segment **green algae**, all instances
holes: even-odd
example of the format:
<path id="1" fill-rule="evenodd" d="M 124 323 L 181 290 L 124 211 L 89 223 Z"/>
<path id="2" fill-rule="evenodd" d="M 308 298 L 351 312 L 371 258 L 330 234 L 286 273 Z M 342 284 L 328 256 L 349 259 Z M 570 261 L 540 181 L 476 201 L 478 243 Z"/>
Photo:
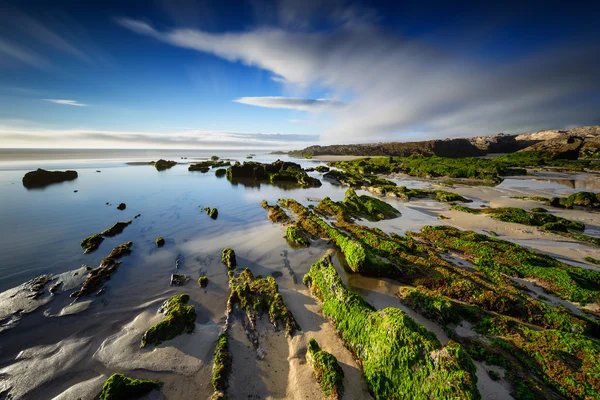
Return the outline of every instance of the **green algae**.
<path id="1" fill-rule="evenodd" d="M 368 190 L 375 193 L 392 197 L 397 197 L 407 201 L 409 201 L 415 198 L 422 199 L 422 198 L 433 199 L 442 202 L 462 202 L 466 203 L 471 202 L 471 200 L 455 193 L 443 190 L 430 190 L 411 188 L 410 189 L 404 186 L 391 186 L 377 186 L 369 187 Z"/>
<path id="2" fill-rule="evenodd" d="M 397 218 L 401 213 L 392 206 L 376 198 L 366 195 L 358 196 L 351 187 L 345 193 L 344 201 L 333 202 L 329 197 L 325 197 L 317 206 L 317 210 L 323 214 L 333 216 L 340 220 L 351 220 L 355 218 L 364 218 L 370 221 L 379 221 L 385 219 Z"/>
<path id="3" fill-rule="evenodd" d="M 158 237 L 155 241 L 156 247 L 163 247 L 165 244 L 165 239 L 162 237 Z"/>
<path id="4" fill-rule="evenodd" d="M 236 267 L 237 264 L 235 252 L 233 249 L 229 248 L 224 248 L 222 252 L 222 263 L 227 266 L 228 269 L 232 269 Z"/>
<path id="5" fill-rule="evenodd" d="M 155 389 L 159 389 L 162 385 L 162 382 L 153 380 L 131 378 L 119 373 L 115 373 L 108 378 L 103 385 L 100 395 L 100 400 L 127 400 L 140 397 Z"/>
<path id="6" fill-rule="evenodd" d="M 211 381 L 213 392 L 212 399 L 222 399 L 226 398 L 224 393 L 227 385 L 227 381 L 231 368 L 232 358 L 229 350 L 228 335 L 226 332 L 219 335 L 213 356 L 213 369 Z"/>
<path id="7" fill-rule="evenodd" d="M 286 228 L 286 232 L 285 237 L 288 242 L 293 245 L 301 247 L 308 247 L 310 243 L 302 229 L 295 225 L 291 225 Z"/>
<path id="8" fill-rule="evenodd" d="M 115 223 L 112 227 L 106 229 L 102 232 L 101 233 L 102 236 L 109 237 L 113 237 L 123 232 L 125 228 L 131 224 L 133 222 L 130 220 L 126 222 L 124 222 L 120 221 Z"/>
<path id="9" fill-rule="evenodd" d="M 435 398 L 476 399 L 480 398 L 476 385 L 475 367 L 464 350 L 458 343 L 451 341 L 445 346 L 441 345 L 434 335 L 399 309 L 391 308 L 376 310 L 359 296 L 349 291 L 343 284 L 331 262 L 330 256 L 325 256 L 311 267 L 310 271 L 304 278 L 304 282 L 311 288 L 311 292 L 323 303 L 322 311 L 324 315 L 330 318 L 345 344 L 362 363 L 366 381 L 375 399 L 428 399 Z"/>
<path id="10" fill-rule="evenodd" d="M 182 294 L 173 296 L 164 303 L 162 307 L 165 312 L 165 319 L 147 330 L 144 334 L 141 341 L 142 349 L 148 345 L 158 345 L 167 340 L 169 340 L 183 333 L 192 333 L 195 327 L 196 313 L 193 305 L 186 305 L 189 300 L 189 295 L 185 294 Z"/>
<path id="11" fill-rule="evenodd" d="M 83 250 L 83 253 L 86 254 L 90 253 L 96 250 L 104 240 L 104 236 L 103 238 L 100 234 L 95 234 L 86 238 L 81 242 L 81 246 Z"/>
<path id="12" fill-rule="evenodd" d="M 589 256 L 587 256 L 583 259 L 588 262 L 593 264 L 600 265 L 600 260 Z"/>
<path id="13" fill-rule="evenodd" d="M 340 398 L 343 388 L 343 384 L 344 374 L 336 358 L 331 354 L 320 349 L 316 339 L 312 338 L 308 342 L 306 356 L 307 362 L 313 369 L 316 380 L 323 392 L 329 398 L 336 399 Z"/>
<path id="14" fill-rule="evenodd" d="M 296 322 L 291 312 L 284 303 L 281 295 L 278 290 L 278 285 L 272 277 L 255 277 L 250 270 L 247 268 L 241 271 L 230 271 L 229 276 L 229 281 L 231 292 L 229 301 L 231 305 L 238 304 L 241 309 L 245 311 L 252 320 L 266 312 L 271 322 L 276 329 L 283 328 L 287 335 L 292 335 L 298 327 Z"/>
<path id="15" fill-rule="evenodd" d="M 216 220 L 218 217 L 218 210 L 217 208 L 205 207 L 204 210 L 210 218 Z"/>
<path id="16" fill-rule="evenodd" d="M 560 208 L 572 209 L 578 207 L 596 209 L 600 208 L 600 193 L 582 191 L 571 194 L 567 197 L 555 197 L 549 198 L 537 196 L 517 196 L 512 198 L 527 200 L 539 201 L 549 206 Z"/>
<path id="17" fill-rule="evenodd" d="M 207 286 L 208 282 L 208 277 L 206 276 L 202 276 L 200 277 L 199 277 L 197 282 L 199 287 L 204 288 Z"/>
<path id="18" fill-rule="evenodd" d="M 235 182 L 239 180 L 253 180 L 258 182 L 281 183 L 286 183 L 298 185 L 304 187 L 321 187 L 321 180 L 311 177 L 303 170 L 299 164 L 278 160 L 270 164 L 254 162 L 244 162 L 244 164 L 230 166 L 227 170 L 227 177 L 230 181 Z"/>

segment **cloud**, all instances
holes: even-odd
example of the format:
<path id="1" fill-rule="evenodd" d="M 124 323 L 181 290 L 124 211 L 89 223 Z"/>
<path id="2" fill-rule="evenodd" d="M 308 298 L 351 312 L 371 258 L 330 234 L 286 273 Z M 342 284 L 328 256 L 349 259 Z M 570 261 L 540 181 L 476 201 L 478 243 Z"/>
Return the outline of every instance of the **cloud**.
<path id="1" fill-rule="evenodd" d="M 85 107 L 89 106 L 87 104 L 79 103 L 78 101 L 74 100 L 54 99 L 42 99 L 46 101 L 57 104 L 74 106 L 81 107 Z"/>
<path id="2" fill-rule="evenodd" d="M 276 108 L 291 109 L 305 111 L 316 111 L 343 106 L 343 103 L 331 100 L 323 99 L 311 99 L 287 97 L 270 96 L 268 97 L 244 97 L 233 100 L 239 103 L 261 107 L 270 108 Z"/>
<path id="3" fill-rule="evenodd" d="M 332 121 L 320 137 L 326 142 L 389 140 L 419 134 L 423 137 L 469 136 L 481 134 L 508 133 L 585 124 L 597 122 L 600 76 L 597 72 L 597 61 L 600 57 L 600 44 L 579 42 L 568 46 L 555 46 L 549 51 L 537 50 L 523 56 L 500 59 L 494 63 L 482 61 L 469 53 L 469 42 L 456 51 L 457 46 L 441 48 L 420 40 L 401 37 L 369 23 L 342 24 L 334 29 L 310 31 L 265 27 L 243 32 L 213 33 L 190 29 L 157 30 L 148 23 L 120 18 L 119 23 L 128 29 L 172 45 L 212 54 L 227 60 L 270 71 L 280 81 L 291 87 L 303 88 L 312 87 L 329 90 L 334 98 L 352 98 L 345 106 L 327 108 Z M 288 101 L 263 99 L 244 102 L 264 106 L 294 108 Z"/>
<path id="4" fill-rule="evenodd" d="M 4 63 L 1 59 L 9 59 L 35 67 L 40 68 L 45 66 L 49 63 L 42 57 L 29 49 L 15 44 L 1 38 L 0 39 L 0 64 Z"/>
<path id="5" fill-rule="evenodd" d="M 317 137 L 312 135 L 292 134 L 273 134 L 188 130 L 166 133 L 150 132 L 112 131 L 85 129 L 46 129 L 34 126 L 13 126 L 5 124 L 0 119 L 0 147 L 9 148 L 135 148 L 150 149 L 154 148 L 169 149 L 206 149 L 210 148 L 219 149 L 225 148 L 236 149 L 277 149 L 294 148 L 308 145 L 316 141 Z"/>

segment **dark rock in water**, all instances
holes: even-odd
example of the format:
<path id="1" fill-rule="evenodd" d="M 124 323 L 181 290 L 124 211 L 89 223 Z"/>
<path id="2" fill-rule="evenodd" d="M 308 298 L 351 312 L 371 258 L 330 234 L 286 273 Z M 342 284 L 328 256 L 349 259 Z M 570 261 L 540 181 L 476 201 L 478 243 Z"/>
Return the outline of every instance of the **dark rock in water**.
<path id="1" fill-rule="evenodd" d="M 105 230 L 100 234 L 103 236 L 108 237 L 112 237 L 122 233 L 125 228 L 133 222 L 130 220 L 126 222 L 122 222 L 120 221 L 115 223 L 112 227 Z"/>
<path id="2" fill-rule="evenodd" d="M 227 266 L 228 269 L 233 269 L 235 268 L 237 264 L 235 252 L 233 249 L 229 248 L 225 248 L 222 252 L 222 260 L 223 264 Z"/>
<path id="3" fill-rule="evenodd" d="M 26 173 L 22 180 L 23 184 L 26 188 L 42 188 L 51 184 L 74 180 L 78 177 L 78 172 L 70 170 L 66 171 L 49 171 L 42 169 L 36 169 L 38 170 Z"/>
<path id="4" fill-rule="evenodd" d="M 136 214 L 134 217 L 134 219 L 136 219 L 142 215 L 140 214 Z"/>
<path id="5" fill-rule="evenodd" d="M 96 173 L 100 173 L 101 171 L 100 170 L 96 170 Z"/>
<path id="6" fill-rule="evenodd" d="M 92 252 L 96 250 L 100 245 L 103 241 L 104 239 L 100 234 L 96 234 L 86 238 L 81 242 L 81 246 L 85 255 Z"/>
<path id="7" fill-rule="evenodd" d="M 321 180 L 309 176 L 306 172 L 300 165 L 296 163 L 278 160 L 269 164 L 254 162 L 246 162 L 242 165 L 235 164 L 227 169 L 227 178 L 233 183 L 241 179 L 268 182 L 272 184 L 277 183 L 295 184 L 306 187 L 321 187 Z"/>
<path id="8" fill-rule="evenodd" d="M 191 278 L 190 276 L 183 274 L 173 274 L 171 275 L 170 284 L 171 286 L 175 285 L 176 286 L 181 286 L 186 284 Z"/>
<path id="9" fill-rule="evenodd" d="M 74 193 L 77 193 L 78 191 L 79 190 L 74 190 Z"/>
<path id="10" fill-rule="evenodd" d="M 199 287 L 204 288 L 207 286 L 208 282 L 208 277 L 204 276 L 202 276 L 198 278 L 198 283 Z"/>
<path id="11" fill-rule="evenodd" d="M 283 273 L 279 271 L 273 271 L 271 274 L 272 277 L 274 278 L 278 278 L 284 275 L 283 274 Z"/>
<path id="12" fill-rule="evenodd" d="M 215 176 L 218 177 L 224 177 L 226 174 L 227 170 L 224 168 L 220 168 L 215 171 Z"/>
<path id="13" fill-rule="evenodd" d="M 170 168 L 177 164 L 177 162 L 169 160 L 166 160 L 160 159 L 154 163 L 155 168 L 159 171 L 162 171 Z"/>
<path id="14" fill-rule="evenodd" d="M 126 208 L 126 204 L 124 203 L 120 203 L 117 207 L 118 210 L 125 210 Z"/>
<path id="15" fill-rule="evenodd" d="M 155 242 L 157 247 L 163 247 L 165 244 L 165 239 L 161 237 L 157 238 Z"/>

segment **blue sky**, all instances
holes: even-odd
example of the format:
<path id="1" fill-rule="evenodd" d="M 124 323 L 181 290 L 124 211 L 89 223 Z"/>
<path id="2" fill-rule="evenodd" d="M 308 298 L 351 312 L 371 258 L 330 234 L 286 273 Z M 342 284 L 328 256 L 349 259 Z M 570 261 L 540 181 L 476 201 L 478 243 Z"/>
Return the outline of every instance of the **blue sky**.
<path id="1" fill-rule="evenodd" d="M 336 0 L 168 1 L 95 2 L 67 1 L 24 1 L 4 1 L 0 7 L 0 147 L 241 148 L 296 148 L 314 144 L 425 139 L 564 128 L 600 123 L 600 33 L 598 9 L 573 2 L 556 6 L 548 2 L 513 5 L 507 2 L 474 6 L 459 2 L 379 3 Z"/>

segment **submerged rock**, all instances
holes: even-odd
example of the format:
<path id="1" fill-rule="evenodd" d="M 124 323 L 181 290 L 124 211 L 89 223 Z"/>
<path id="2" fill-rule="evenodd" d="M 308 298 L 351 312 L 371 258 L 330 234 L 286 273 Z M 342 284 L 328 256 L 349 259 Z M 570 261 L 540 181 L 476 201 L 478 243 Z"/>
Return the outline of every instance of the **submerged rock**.
<path id="1" fill-rule="evenodd" d="M 37 169 L 36 171 L 32 171 L 25 174 L 22 180 L 23 185 L 27 188 L 42 188 L 54 183 L 58 183 L 66 181 L 70 181 L 76 179 L 78 176 L 78 172 L 70 170 L 64 171 L 49 171 L 42 169 Z"/>
<path id="2" fill-rule="evenodd" d="M 190 299 L 188 294 L 182 294 L 173 296 L 164 302 L 159 311 L 165 313 L 165 319 L 149 329 L 144 334 L 141 343 L 142 348 L 150 344 L 157 345 L 167 340 L 169 340 L 183 333 L 189 333 L 193 332 L 195 327 L 196 313 L 193 305 L 186 305 Z"/>
<path id="3" fill-rule="evenodd" d="M 122 222 L 120 221 L 115 223 L 112 227 L 105 230 L 101 233 L 102 236 L 109 237 L 113 237 L 123 232 L 126 227 L 132 223 L 132 221 L 130 220 L 126 222 Z"/>
<path id="4" fill-rule="evenodd" d="M 172 274 L 170 280 L 170 285 L 173 286 L 182 286 L 186 284 L 191 278 L 190 276 L 183 274 Z"/>
<path id="5" fill-rule="evenodd" d="M 162 385 L 162 381 L 158 381 L 143 379 L 131 378 L 117 372 L 107 379 L 102 388 L 100 395 L 100 400 L 128 400 L 133 398 L 137 398 L 155 389 L 159 389 Z"/>

